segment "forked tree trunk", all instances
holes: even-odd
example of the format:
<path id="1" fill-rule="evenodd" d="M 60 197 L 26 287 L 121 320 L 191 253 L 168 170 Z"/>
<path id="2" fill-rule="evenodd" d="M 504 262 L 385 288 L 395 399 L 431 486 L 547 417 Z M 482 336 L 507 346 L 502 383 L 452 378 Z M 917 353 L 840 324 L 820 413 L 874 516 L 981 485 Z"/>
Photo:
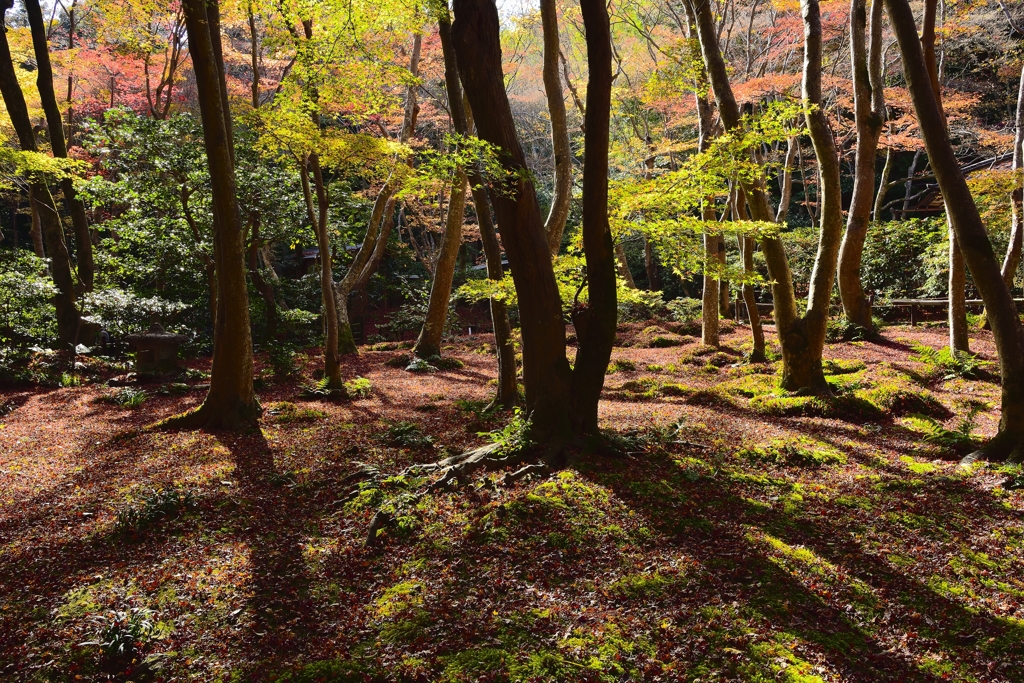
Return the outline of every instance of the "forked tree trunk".
<path id="1" fill-rule="evenodd" d="M 861 277 L 861 264 L 873 201 L 877 148 L 882 129 L 885 109 L 881 71 L 883 0 L 872 0 L 869 40 L 865 42 L 866 0 L 852 0 L 850 34 L 853 71 L 855 119 L 857 134 L 854 187 L 846 227 L 839 255 L 838 278 L 840 295 L 847 320 L 852 324 L 868 330 L 873 329 L 871 305 L 863 289 Z"/>
<path id="2" fill-rule="evenodd" d="M 446 324 L 453 279 L 460 247 L 462 242 L 462 228 L 466 199 L 466 177 L 462 170 L 457 170 L 452 185 L 443 237 L 431 285 L 426 316 L 413 352 L 417 357 L 424 358 L 440 355 L 440 346 Z"/>
<path id="3" fill-rule="evenodd" d="M 58 106 L 53 84 L 53 75 L 49 55 L 45 23 L 38 0 L 25 0 L 25 8 L 30 23 L 33 46 L 37 64 L 37 87 L 47 124 L 53 156 L 59 158 L 67 158 L 68 154 L 63 125 L 63 119 Z M 84 204 L 77 196 L 72 180 L 68 177 L 60 183 L 66 206 L 71 217 L 75 239 L 77 270 L 81 290 L 87 292 L 93 290 L 94 264 L 91 237 Z"/>
<path id="4" fill-rule="evenodd" d="M 891 24 L 901 50 L 905 76 L 933 170 L 946 204 L 949 220 L 987 311 L 998 353 L 1001 375 L 1001 417 L 999 434 L 971 457 L 1024 459 L 1024 332 L 1009 289 L 1002 277 L 997 259 L 985 228 L 952 148 L 937 95 L 933 88 L 918 35 L 913 13 L 906 0 L 885 0 Z"/>
<path id="5" fill-rule="evenodd" d="M 202 405 L 195 410 L 163 421 L 166 426 L 247 429 L 255 427 L 260 410 L 253 388 L 253 362 L 245 263 L 245 244 L 236 190 L 232 131 L 221 45 L 219 11 L 217 0 L 183 0 L 188 40 L 195 76 L 213 197 L 214 255 L 216 261 L 218 294 L 210 388 Z"/>
<path id="6" fill-rule="evenodd" d="M 791 272 L 783 243 L 779 237 L 763 237 L 761 245 L 771 279 L 775 319 L 783 355 L 782 385 L 786 390 L 812 392 L 828 391 L 821 365 L 829 298 L 835 275 L 837 254 L 842 231 L 842 221 L 838 183 L 838 162 L 830 131 L 820 107 L 807 112 L 808 125 L 822 172 L 822 215 L 820 240 L 812 276 L 807 315 L 799 317 Z M 710 3 L 694 0 L 693 10 L 705 65 L 724 126 L 729 131 L 741 126 L 740 110 L 730 85 L 727 68 L 719 46 L 717 31 Z M 820 70 L 821 52 L 820 13 L 817 3 L 805 1 L 803 5 L 805 21 L 804 99 L 811 105 L 820 105 Z M 769 222 L 774 219 L 762 182 L 743 183 L 752 219 Z"/>
<path id="7" fill-rule="evenodd" d="M 551 130 L 554 164 L 554 183 L 551 206 L 545 224 L 548 245 L 552 255 L 557 255 L 561 245 L 564 228 L 569 214 L 572 188 L 572 163 L 563 90 L 558 71 L 559 50 L 560 46 L 556 4 L 555 0 L 541 0 L 540 9 L 543 31 L 543 79 L 551 124 Z"/>
<path id="8" fill-rule="evenodd" d="M 29 200 L 39 225 L 39 233 L 49 260 L 49 271 L 57 290 L 54 300 L 59 340 L 63 345 L 76 344 L 83 320 L 76 306 L 75 284 L 60 218 L 49 190 L 43 182 L 31 181 L 29 185 Z M 19 141 L 21 149 L 28 152 L 36 152 L 38 148 L 24 96 L 18 81 L 5 31 L 0 30 L 0 92 Z M 13 6 L 13 0 L 3 0 L 0 4 L 0 19 Z"/>
<path id="9" fill-rule="evenodd" d="M 615 337 L 617 317 L 617 309 L 614 247 L 608 220 L 608 166 L 612 65 L 610 24 L 605 0 L 581 0 L 580 5 L 585 27 L 589 76 L 586 96 L 587 124 L 584 159 L 582 231 L 587 273 L 588 303 L 573 305 L 572 316 L 578 339 L 578 350 L 573 368 L 571 418 L 575 434 L 598 435 L 598 404 Z"/>
<path id="10" fill-rule="evenodd" d="M 461 79 L 474 113 L 480 138 L 502 150 L 501 163 L 509 174 L 506 179 L 495 179 L 491 192 L 492 203 L 511 268 L 519 305 L 522 334 L 527 411 L 533 421 L 533 428 L 539 440 L 565 440 L 571 433 L 568 410 L 572 380 L 570 367 L 565 355 L 566 339 L 561 303 L 539 207 L 516 130 L 503 81 L 498 13 L 492 0 L 455 0 L 452 41 L 458 61 Z"/>
<path id="11" fill-rule="evenodd" d="M 353 294 L 364 290 L 380 262 L 389 236 L 395 201 L 394 196 L 399 188 L 398 180 L 393 172 L 378 193 L 372 209 L 369 223 L 362 244 L 346 274 L 335 287 L 335 299 L 339 329 L 339 352 L 344 355 L 357 353 L 350 321 L 349 302 Z M 417 85 L 407 86 L 403 123 L 400 133 L 400 142 L 407 143 L 415 129 L 418 108 L 417 99 Z M 410 57 L 409 70 L 413 77 L 418 77 L 422 42 L 422 34 L 416 33 L 413 39 L 413 49 Z"/>

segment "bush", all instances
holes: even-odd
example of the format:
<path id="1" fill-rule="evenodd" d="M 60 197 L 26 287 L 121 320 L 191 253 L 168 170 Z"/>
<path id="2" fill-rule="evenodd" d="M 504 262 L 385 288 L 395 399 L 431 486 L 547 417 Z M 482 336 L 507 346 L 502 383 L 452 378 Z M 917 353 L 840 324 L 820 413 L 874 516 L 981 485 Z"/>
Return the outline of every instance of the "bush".
<path id="1" fill-rule="evenodd" d="M 702 303 L 700 299 L 690 298 L 677 298 L 665 304 L 675 322 L 684 323 L 691 323 L 701 319 L 702 313 Z"/>
<path id="2" fill-rule="evenodd" d="M 651 291 L 619 287 L 617 303 L 618 307 L 618 318 L 620 322 L 634 322 L 648 320 L 656 316 L 664 310 L 665 304 L 659 291 Z"/>
<path id="3" fill-rule="evenodd" d="M 372 384 L 370 380 L 362 377 L 357 377 L 344 383 L 344 387 L 350 398 L 365 398 L 369 397 L 372 388 Z"/>
<path id="4" fill-rule="evenodd" d="M 291 344 L 286 342 L 274 341 L 267 345 L 268 360 L 274 372 L 275 376 L 282 377 L 289 377 L 294 375 L 297 369 L 295 361 L 296 355 L 295 347 Z"/>

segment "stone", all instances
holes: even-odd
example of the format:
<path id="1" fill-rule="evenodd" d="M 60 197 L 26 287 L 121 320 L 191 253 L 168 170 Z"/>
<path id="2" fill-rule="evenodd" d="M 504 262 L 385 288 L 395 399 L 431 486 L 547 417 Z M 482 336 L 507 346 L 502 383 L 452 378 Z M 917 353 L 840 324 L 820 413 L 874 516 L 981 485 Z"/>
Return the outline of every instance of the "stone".
<path id="1" fill-rule="evenodd" d="M 182 335 L 167 333 L 162 326 L 154 322 L 146 332 L 126 336 L 125 340 L 136 352 L 135 370 L 137 375 L 155 375 L 176 374 L 180 369 L 178 362 L 178 348 L 187 339 Z"/>

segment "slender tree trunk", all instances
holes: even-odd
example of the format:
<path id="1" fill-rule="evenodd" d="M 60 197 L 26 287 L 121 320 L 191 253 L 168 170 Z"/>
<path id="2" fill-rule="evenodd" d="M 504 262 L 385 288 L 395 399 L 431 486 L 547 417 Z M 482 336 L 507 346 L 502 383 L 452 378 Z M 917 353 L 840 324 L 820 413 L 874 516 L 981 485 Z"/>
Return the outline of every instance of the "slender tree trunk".
<path id="1" fill-rule="evenodd" d="M 913 13 L 906 0 L 886 0 L 890 21 L 902 54 L 905 77 L 935 176 L 946 203 L 948 216 L 966 262 L 986 308 L 998 353 L 1001 375 L 1001 413 L 1000 430 L 996 437 L 972 457 L 1021 460 L 1024 456 L 1024 330 L 1011 295 L 1001 274 L 999 264 L 948 137 L 945 122 L 918 37 Z"/>
<path id="2" fill-rule="evenodd" d="M 792 172 L 797 157 L 798 143 L 798 139 L 794 137 L 790 137 L 787 142 L 787 151 L 783 168 L 780 173 L 780 199 L 775 216 L 775 223 L 783 223 L 787 217 L 792 195 Z"/>
<path id="3" fill-rule="evenodd" d="M 755 296 L 753 285 L 747 281 L 742 288 L 742 294 L 751 327 L 752 339 L 752 350 L 750 358 L 751 362 L 759 363 L 766 361 L 764 334 Z M 743 235 L 738 235 L 738 241 L 745 274 L 749 277 L 754 272 L 753 255 L 757 243 L 753 238 Z M 748 220 L 749 216 L 746 207 L 746 200 L 745 193 L 741 187 L 738 191 L 736 205 L 739 220 Z"/>
<path id="4" fill-rule="evenodd" d="M 373 206 L 369 224 L 361 246 L 344 278 L 335 286 L 335 298 L 339 328 L 339 349 L 342 354 L 356 354 L 357 350 L 351 328 L 349 302 L 353 294 L 364 290 L 380 262 L 390 231 L 384 227 L 386 221 L 391 221 L 395 202 L 393 198 L 399 186 L 397 178 L 393 172 L 378 193 Z M 407 143 L 414 132 L 419 108 L 417 101 L 417 86 L 411 84 L 406 91 L 406 101 L 402 128 L 400 132 L 400 142 Z M 418 78 L 422 41 L 422 34 L 416 33 L 413 39 L 413 46 L 409 67 L 410 75 Z M 380 252 L 377 245 L 383 237 L 384 243 L 379 245 Z M 379 254 L 377 260 L 373 258 L 375 254 Z"/>
<path id="5" fill-rule="evenodd" d="M 183 0 L 188 40 L 195 76 L 213 197 L 214 253 L 217 269 L 217 314 L 214 326 L 214 347 L 210 388 L 203 404 L 195 410 L 166 420 L 166 426 L 249 429 L 256 425 L 260 409 L 253 387 L 253 361 L 246 279 L 244 231 L 241 224 L 235 179 L 232 127 L 224 72 L 220 33 L 219 7 L 216 0 Z"/>
<path id="6" fill-rule="evenodd" d="M 518 401 L 517 371 L 514 342 L 506 304 L 502 299 L 491 296 L 489 301 L 498 365 L 498 385 L 494 403 L 510 410 Z M 486 190 L 486 180 L 475 163 L 466 170 L 477 216 L 485 256 L 488 280 L 499 281 L 504 278 L 500 244 L 496 233 Z M 446 87 L 449 93 L 460 93 L 458 103 L 451 106 L 453 124 L 457 133 L 469 137 L 473 129 L 472 111 L 461 88 L 458 64 L 451 37 L 451 24 L 446 12 L 439 20 L 439 34 L 445 66 Z M 455 78 L 455 83 L 449 83 L 449 78 Z"/>
<path id="7" fill-rule="evenodd" d="M 34 216 L 34 222 L 38 221 L 40 240 L 33 236 L 34 242 L 43 241 L 49 260 L 49 271 L 57 290 L 54 300 L 59 340 L 64 346 L 77 343 L 82 323 L 82 318 L 76 306 L 75 284 L 60 218 L 49 190 L 43 182 L 31 181 L 29 185 L 29 198 Z M 0 32 L 0 92 L 19 141 L 22 150 L 32 152 L 38 150 L 27 107 L 14 67 L 5 30 Z M 0 4 L 0 19 L 11 7 L 14 0 L 3 0 Z M 36 248 L 37 254 L 41 251 L 37 243 Z"/>
<path id="8" fill-rule="evenodd" d="M 459 169 L 452 184 L 445 228 L 431 286 L 426 317 L 414 349 L 414 354 L 422 359 L 440 355 L 440 346 L 446 323 L 454 273 L 462 240 L 462 228 L 466 198 L 466 175 Z M 460 100 L 462 93 L 457 93 Z"/>
<path id="9" fill-rule="evenodd" d="M 873 201 L 877 148 L 883 124 L 884 109 L 883 90 L 881 78 L 882 0 L 872 0 L 869 45 L 865 42 L 866 14 L 866 0 L 852 0 L 850 30 L 857 140 L 854 185 L 846 229 L 839 254 L 838 278 L 840 294 L 846 318 L 852 324 L 868 330 L 873 329 L 871 305 L 863 289 L 861 277 L 861 264 Z"/>
<path id="10" fill-rule="evenodd" d="M 569 214 L 572 188 L 572 163 L 563 90 L 558 71 L 559 49 L 559 33 L 555 0 L 541 0 L 540 9 L 543 31 L 543 79 L 550 117 L 554 164 L 554 184 L 551 207 L 544 226 L 551 255 L 556 256 L 561 246 L 564 228 Z"/>
<path id="11" fill-rule="evenodd" d="M 719 280 L 711 274 L 713 268 L 717 269 L 718 259 L 718 246 L 719 234 L 705 232 L 703 236 L 704 256 L 704 267 L 702 301 L 702 344 L 716 347 L 720 345 L 719 332 L 719 301 L 720 297 Z"/>
<path id="12" fill-rule="evenodd" d="M 805 117 L 819 167 L 820 226 L 819 245 L 812 272 L 806 314 L 786 332 L 783 344 L 784 363 L 782 386 L 791 391 L 828 391 L 822 368 L 822 356 L 829 312 L 829 305 L 837 268 L 837 259 L 843 231 L 839 158 L 834 140 L 822 107 L 821 86 L 822 33 L 818 0 L 802 0 L 805 41 L 802 91 L 805 105 Z M 785 356 L 790 356 L 787 372 Z"/>
<path id="13" fill-rule="evenodd" d="M 324 360 L 325 364 L 324 377 L 327 381 L 327 388 L 335 391 L 343 388 L 341 374 L 339 341 L 340 331 L 339 308 L 336 304 L 333 277 L 333 263 L 328 228 L 329 203 L 318 155 L 313 152 L 300 170 L 300 174 L 308 213 L 316 234 L 321 265 L 321 291 L 324 316 Z M 314 212 L 311 188 L 315 189 L 316 210 Z"/>
<path id="14" fill-rule="evenodd" d="M 264 278 L 259 268 L 259 249 L 262 241 L 260 237 L 261 217 L 257 210 L 250 213 L 250 241 L 248 251 L 248 266 L 249 274 L 255 288 L 264 302 L 266 321 L 266 328 L 265 332 L 267 340 L 274 340 L 277 335 L 277 306 L 272 285 Z"/>
<path id="15" fill-rule="evenodd" d="M 43 15 L 38 0 L 25 0 L 25 8 L 29 20 L 37 66 L 37 87 L 45 114 L 53 155 L 58 158 L 67 158 L 68 154 L 63 125 L 63 119 L 58 106 L 53 84 L 53 76 Z M 77 271 L 82 291 L 91 291 L 93 287 L 94 273 L 93 251 L 90 232 L 84 204 L 78 199 L 71 178 L 60 181 L 61 188 L 72 223 L 75 239 Z"/>
<path id="16" fill-rule="evenodd" d="M 533 428 L 539 440 L 564 440 L 570 434 L 569 405 L 572 377 L 566 355 L 566 335 L 561 303 L 539 207 L 516 130 L 504 85 L 497 8 L 491 0 L 454 0 L 455 20 L 452 26 L 452 41 L 458 60 L 462 82 L 475 115 L 480 138 L 504 150 L 500 160 L 510 175 L 491 190 L 492 203 L 511 267 L 519 305 L 522 334 L 527 411 L 533 421 Z"/>
<path id="17" fill-rule="evenodd" d="M 616 259 L 616 263 L 619 275 L 624 281 L 628 288 L 633 289 L 637 288 L 629 267 L 626 254 L 622 241 L 616 241 L 614 247 L 614 252 Z"/>
<path id="18" fill-rule="evenodd" d="M 45 251 L 41 226 L 39 217 L 39 213 L 34 202 L 30 201 L 30 211 L 31 223 L 30 236 L 32 240 L 34 253 L 38 258 L 45 259 Z M 44 270 L 48 273 L 48 269 L 44 267 Z"/>
<path id="19" fill-rule="evenodd" d="M 1012 214 L 1012 227 L 1009 241 L 1001 270 L 1002 277 L 1011 291 L 1016 273 L 1020 265 L 1024 243 L 1024 186 L 1019 176 L 1015 180 L 1015 186 L 1011 196 Z M 1015 137 L 1012 168 L 1015 173 L 1020 174 L 1024 169 L 1024 69 L 1022 71 L 1019 88 L 1015 122 Z"/>
<path id="20" fill-rule="evenodd" d="M 887 193 L 894 155 L 892 146 L 887 147 L 885 162 L 883 168 L 877 193 L 874 202 L 874 207 L 872 211 L 872 219 L 877 222 L 881 222 L 884 202 Z"/>
<path id="21" fill-rule="evenodd" d="M 615 337 L 617 317 L 617 309 L 614 247 L 608 220 L 608 164 L 612 66 L 610 25 L 605 0 L 581 0 L 580 5 L 585 27 L 589 73 L 586 102 L 588 120 L 585 142 L 583 189 L 583 239 L 587 271 L 588 303 L 574 303 L 572 317 L 578 340 L 578 349 L 572 375 L 572 424 L 576 434 L 598 435 L 598 404 Z"/>
<path id="22" fill-rule="evenodd" d="M 659 271 L 655 251 L 651 242 L 645 236 L 644 243 L 645 267 L 648 280 L 648 290 L 653 291 L 661 291 L 661 285 Z"/>

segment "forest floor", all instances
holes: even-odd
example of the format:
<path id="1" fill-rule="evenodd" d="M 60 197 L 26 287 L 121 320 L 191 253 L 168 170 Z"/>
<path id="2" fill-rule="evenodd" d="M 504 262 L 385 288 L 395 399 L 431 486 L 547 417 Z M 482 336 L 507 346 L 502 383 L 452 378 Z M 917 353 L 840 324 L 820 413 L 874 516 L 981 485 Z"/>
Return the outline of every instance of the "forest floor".
<path id="1" fill-rule="evenodd" d="M 149 431 L 146 426 L 202 400 L 201 380 L 147 388 L 148 400 L 102 384 L 0 390 L 0 632 L 0 679 L 14 681 L 172 680 L 349 681 L 1024 681 L 1024 491 L 1020 468 L 979 463 L 964 469 L 957 461 L 972 439 L 993 434 L 998 420 L 998 381 L 994 367 L 969 380 L 913 357 L 915 344 L 945 345 L 943 328 L 889 327 L 881 340 L 828 345 L 824 356 L 836 397 L 828 400 L 775 395 L 777 364 L 745 364 L 748 328 L 728 326 L 721 352 L 704 349 L 695 338 L 633 324 L 622 329 L 600 410 L 603 427 L 618 433 L 628 456 L 589 459 L 564 471 L 508 486 L 420 494 L 428 477 L 398 476 L 404 469 L 486 441 L 477 433 L 500 429 L 511 416 L 484 412 L 496 368 L 488 336 L 461 337 L 445 350 L 464 367 L 416 375 L 384 363 L 407 352 L 388 346 L 345 359 L 345 376 L 369 379 L 369 395 L 340 403 L 299 398 L 318 365 L 315 355 L 302 356 L 298 378 L 261 381 L 262 430 L 251 435 Z M 382 507 L 397 520 L 366 547 L 370 518 Z M 976 332 L 971 343 L 989 361 L 995 354 L 989 333 Z M 381 474 L 358 484 L 350 477 L 365 464 Z"/>

